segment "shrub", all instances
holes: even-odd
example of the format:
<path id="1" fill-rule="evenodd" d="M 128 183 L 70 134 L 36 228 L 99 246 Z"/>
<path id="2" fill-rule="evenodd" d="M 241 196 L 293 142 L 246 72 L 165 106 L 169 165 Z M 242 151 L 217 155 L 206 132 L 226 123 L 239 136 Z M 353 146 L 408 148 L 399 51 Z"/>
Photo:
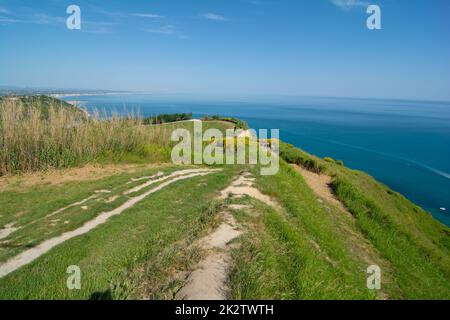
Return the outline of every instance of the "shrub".
<path id="1" fill-rule="evenodd" d="M 157 116 L 153 117 L 144 118 L 143 120 L 143 124 L 148 125 L 158 124 L 174 122 L 191 120 L 192 118 L 192 113 L 177 113 L 175 114 L 161 114 Z"/>
<path id="2" fill-rule="evenodd" d="M 329 157 L 325 157 L 324 160 L 326 162 L 331 163 L 335 163 L 335 160 L 333 158 Z"/>
<path id="3" fill-rule="evenodd" d="M 325 166 L 322 166 L 324 165 L 317 163 L 319 162 L 313 159 L 307 159 L 302 165 L 304 168 L 308 170 L 316 173 L 319 174 L 323 173 L 325 170 Z"/>
<path id="4" fill-rule="evenodd" d="M 285 143 L 281 142 L 280 145 L 280 157 L 284 160 L 289 163 L 294 164 L 301 166 L 310 171 L 320 174 L 324 172 L 326 168 L 319 161 L 315 159 L 303 152 L 299 149 L 290 144 Z"/>
<path id="5" fill-rule="evenodd" d="M 230 117 L 223 117 L 218 115 L 215 115 L 211 116 L 206 116 L 201 119 L 203 121 L 221 121 L 230 122 L 234 124 L 237 129 L 249 130 L 248 129 L 248 123 L 239 119 L 234 118 Z"/>

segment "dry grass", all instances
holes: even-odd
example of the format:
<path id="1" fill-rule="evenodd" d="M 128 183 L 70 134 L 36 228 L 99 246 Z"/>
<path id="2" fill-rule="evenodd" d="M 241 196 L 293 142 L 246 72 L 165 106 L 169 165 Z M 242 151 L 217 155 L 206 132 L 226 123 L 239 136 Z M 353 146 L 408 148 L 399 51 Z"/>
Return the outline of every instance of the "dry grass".
<path id="1" fill-rule="evenodd" d="M 42 109 L 37 106 L 24 105 L 18 100 L 8 99 L 0 102 L 0 175 L 4 175 L 56 168 L 68 167 L 103 158 L 117 158 L 129 154 L 144 156 L 156 148 L 148 148 L 152 145 L 163 146 L 169 141 L 169 133 L 163 128 L 149 130 L 148 127 L 142 125 L 142 120 L 139 116 L 131 114 L 127 117 L 120 117 L 116 115 L 106 117 L 96 112 L 90 117 L 85 116 L 81 113 L 71 112 L 56 105 L 50 105 L 44 117 Z"/>

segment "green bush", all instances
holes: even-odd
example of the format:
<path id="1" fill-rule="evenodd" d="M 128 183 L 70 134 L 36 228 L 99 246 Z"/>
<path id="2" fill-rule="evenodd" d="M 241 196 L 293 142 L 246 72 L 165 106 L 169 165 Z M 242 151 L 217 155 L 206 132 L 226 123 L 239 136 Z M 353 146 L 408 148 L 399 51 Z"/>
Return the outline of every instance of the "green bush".
<path id="1" fill-rule="evenodd" d="M 239 119 L 234 118 L 230 117 L 223 117 L 218 115 L 215 115 L 211 116 L 207 116 L 202 118 L 201 120 L 204 121 L 223 121 L 233 123 L 237 129 L 249 130 L 248 129 L 248 123 Z"/>
<path id="2" fill-rule="evenodd" d="M 280 157 L 284 160 L 289 163 L 294 164 L 301 166 L 310 171 L 320 174 L 325 171 L 326 167 L 322 164 L 316 159 L 310 156 L 303 152 L 299 149 L 290 144 L 285 143 L 281 142 L 280 145 Z"/>
<path id="3" fill-rule="evenodd" d="M 192 118 L 192 113 L 177 113 L 173 114 L 161 114 L 157 116 L 153 117 L 148 117 L 143 119 L 143 124 L 146 125 L 151 125 L 158 124 L 175 122 L 180 121 L 184 121 L 191 120 Z"/>

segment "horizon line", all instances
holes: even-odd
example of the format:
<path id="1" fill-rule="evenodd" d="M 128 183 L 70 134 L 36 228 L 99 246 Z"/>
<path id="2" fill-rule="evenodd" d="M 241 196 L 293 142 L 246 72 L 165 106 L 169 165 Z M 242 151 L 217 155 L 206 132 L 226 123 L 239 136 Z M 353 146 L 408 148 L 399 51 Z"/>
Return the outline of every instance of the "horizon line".
<path id="1" fill-rule="evenodd" d="M 158 92 L 146 90 L 132 90 L 110 89 L 105 89 L 97 88 L 93 89 L 83 88 L 58 87 L 42 86 L 29 86 L 7 85 L 0 84 L 0 89 L 12 90 L 16 89 L 25 90 L 41 90 L 50 91 L 49 94 L 52 94 L 52 90 L 68 91 L 69 93 L 79 94 L 84 96 L 93 95 L 94 91 L 113 93 L 130 94 L 157 95 L 178 95 L 197 96 L 202 99 L 221 96 L 221 97 L 230 96 L 230 100 L 240 97 L 246 96 L 250 97 L 295 98 L 314 98 L 343 99 L 366 100 L 380 100 L 403 101 L 407 101 L 443 103 L 450 103 L 450 98 L 447 99 L 449 100 L 432 98 L 383 97 L 363 96 L 348 96 L 344 95 L 340 96 L 332 95 L 291 94 L 249 93 L 235 93 L 218 92 L 210 93 L 188 92 Z M 61 93 L 61 95 L 71 96 L 69 94 Z M 71 90 L 79 92 L 70 92 Z M 85 95 L 82 91 L 86 91 Z M 217 99 L 222 101 L 225 99 Z M 59 94 L 55 92 L 54 94 Z"/>

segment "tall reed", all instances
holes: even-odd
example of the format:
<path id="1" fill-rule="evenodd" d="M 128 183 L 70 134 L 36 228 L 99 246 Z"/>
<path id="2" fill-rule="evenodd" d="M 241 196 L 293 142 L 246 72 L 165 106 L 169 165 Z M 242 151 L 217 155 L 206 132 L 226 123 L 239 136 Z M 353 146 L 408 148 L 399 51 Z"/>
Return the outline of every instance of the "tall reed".
<path id="1" fill-rule="evenodd" d="M 105 117 L 96 112 L 89 118 L 81 112 L 73 112 L 54 104 L 49 105 L 44 115 L 41 107 L 30 105 L 24 105 L 20 100 L 12 99 L 3 99 L 0 103 L 0 175 L 23 172 L 65 167 L 76 165 L 97 159 L 112 156 L 116 158 L 129 153 L 144 156 L 148 150 L 154 150 L 151 145 L 163 146 L 169 142 L 169 133 L 165 132 L 163 128 L 150 128 L 142 125 L 142 118 L 133 114 L 123 117 L 116 115 Z"/>

